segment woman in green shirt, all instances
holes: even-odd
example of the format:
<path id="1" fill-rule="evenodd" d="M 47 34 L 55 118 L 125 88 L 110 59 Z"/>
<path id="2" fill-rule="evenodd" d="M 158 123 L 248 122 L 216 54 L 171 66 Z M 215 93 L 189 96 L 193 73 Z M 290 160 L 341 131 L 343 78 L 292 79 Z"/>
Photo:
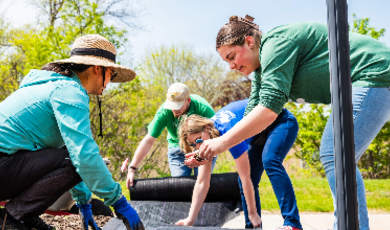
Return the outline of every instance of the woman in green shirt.
<path id="1" fill-rule="evenodd" d="M 328 39 L 328 32 L 326 24 L 314 23 L 296 23 L 277 27 L 263 35 L 251 17 L 244 18 L 232 16 L 229 22 L 222 27 L 217 35 L 216 48 L 222 59 L 229 63 L 230 69 L 235 69 L 247 75 L 254 72 L 251 95 L 246 110 L 246 117 L 223 136 L 205 141 L 200 149 L 200 157 L 209 159 L 246 139 L 259 133 L 275 120 L 289 99 L 298 102 L 331 104 Z M 376 40 L 359 34 L 350 33 L 350 48 L 352 91 L 356 160 L 358 160 L 383 126 L 390 118 L 390 48 Z M 320 154 L 332 193 L 335 198 L 335 186 L 333 140 L 332 119 L 329 119 L 322 138 Z M 367 209 L 363 179 L 357 168 L 357 178 L 360 230 L 369 229 Z M 337 229 L 336 221 L 333 229 Z"/>

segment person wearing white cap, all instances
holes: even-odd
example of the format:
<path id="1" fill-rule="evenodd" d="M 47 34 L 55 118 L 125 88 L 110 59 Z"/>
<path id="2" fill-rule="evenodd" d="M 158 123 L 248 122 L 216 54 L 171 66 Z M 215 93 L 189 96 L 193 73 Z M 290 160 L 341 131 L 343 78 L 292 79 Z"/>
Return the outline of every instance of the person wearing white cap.
<path id="1" fill-rule="evenodd" d="M 69 189 L 80 210 L 83 229 L 99 229 L 92 216 L 90 200 L 93 193 L 104 200 L 105 204 L 113 207 L 118 217 L 122 219 L 127 229 L 138 230 L 145 229 L 137 213 L 128 203 L 122 193 L 120 184 L 114 181 L 99 152 L 98 146 L 93 138 L 90 125 L 89 98 L 88 94 L 101 95 L 103 91 L 109 82 L 126 82 L 132 80 L 136 75 L 133 70 L 115 63 L 116 51 L 115 46 L 105 38 L 98 35 L 87 35 L 76 39 L 72 47 L 70 58 L 53 62 L 46 65 L 40 70 L 32 70 L 25 76 L 18 89 L 7 98 L 0 103 L 0 200 L 10 200 L 0 212 L 0 229 L 24 229 L 51 230 L 55 228 L 45 223 L 38 217 L 65 192 Z"/>
<path id="2" fill-rule="evenodd" d="M 160 136 L 162 132 L 166 127 L 168 131 L 167 142 L 168 140 L 168 157 L 170 170 L 172 177 L 188 176 L 192 174 L 192 169 L 185 165 L 184 162 L 185 158 L 184 153 L 179 146 L 178 127 L 180 123 L 182 114 L 188 115 L 195 114 L 210 118 L 214 116 L 215 112 L 209 103 L 202 97 L 194 94 L 190 94 L 190 90 L 185 84 L 179 83 L 174 83 L 169 87 L 166 100 L 156 113 L 153 120 L 148 127 L 148 134 L 143 139 L 138 147 L 130 164 L 126 183 L 127 187 L 133 186 L 134 173 L 151 148 L 156 139 Z M 194 168 L 194 174 L 198 175 L 198 168 Z M 216 157 L 211 166 L 214 167 L 216 161 Z"/>
<path id="3" fill-rule="evenodd" d="M 190 90 L 185 84 L 179 83 L 174 83 L 169 88 L 167 94 L 167 98 L 165 102 L 158 110 L 152 121 L 148 127 L 148 133 L 143 139 L 137 149 L 129 166 L 126 184 L 126 187 L 133 186 L 134 173 L 151 148 L 156 139 L 160 136 L 163 130 L 167 127 L 168 133 L 167 139 L 168 141 L 168 156 L 170 171 L 172 177 L 190 176 L 193 169 L 184 164 L 185 158 L 184 152 L 179 145 L 179 138 L 178 129 L 183 117 L 195 114 L 208 118 L 214 117 L 215 113 L 210 104 L 203 98 L 194 94 L 190 94 Z M 192 198 L 191 213 L 196 216 L 206 197 L 210 185 L 211 173 L 215 165 L 217 158 L 214 158 L 212 161 L 204 165 L 194 168 L 194 174 L 198 175 Z M 194 220 L 188 219 L 179 221 L 175 224 L 184 225 L 192 225 Z"/>

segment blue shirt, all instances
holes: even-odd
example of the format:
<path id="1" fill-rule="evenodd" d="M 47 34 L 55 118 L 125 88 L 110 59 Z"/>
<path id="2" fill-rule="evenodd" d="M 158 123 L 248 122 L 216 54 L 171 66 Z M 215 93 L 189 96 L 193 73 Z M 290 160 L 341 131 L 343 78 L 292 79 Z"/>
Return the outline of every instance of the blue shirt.
<path id="1" fill-rule="evenodd" d="M 80 80 L 76 74 L 70 77 L 49 71 L 37 70 L 31 70 L 21 83 L 20 88 L 0 103 L 0 151 L 11 155 L 20 150 L 36 151 L 45 148 L 60 148 L 66 145 L 71 160 L 83 182 L 73 188 L 70 192 L 77 203 L 87 203 L 91 197 L 91 191 L 105 200 L 105 205 L 113 205 L 120 197 L 122 193 L 120 185 L 113 180 L 111 174 L 99 153 L 99 149 L 93 138 L 90 126 L 89 97 Z"/>
<path id="2" fill-rule="evenodd" d="M 222 108 L 210 119 L 214 121 L 214 126 L 219 132 L 221 136 L 227 132 L 238 122 L 243 119 L 245 110 L 249 99 L 243 99 L 245 100 L 236 101 L 229 104 Z M 253 139 L 253 137 L 247 139 L 239 144 L 229 149 L 234 159 L 239 158 L 244 152 L 248 150 L 250 144 Z"/>

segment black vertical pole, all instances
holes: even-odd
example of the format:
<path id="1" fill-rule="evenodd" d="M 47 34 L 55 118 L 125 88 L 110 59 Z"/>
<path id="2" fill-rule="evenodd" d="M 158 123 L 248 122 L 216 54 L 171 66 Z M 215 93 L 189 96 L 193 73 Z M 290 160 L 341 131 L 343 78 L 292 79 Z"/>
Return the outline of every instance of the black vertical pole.
<path id="1" fill-rule="evenodd" d="M 328 14 L 328 30 L 331 82 L 333 123 L 334 143 L 335 165 L 337 209 L 338 230 L 359 230 L 356 178 L 356 170 L 355 153 L 352 98 L 349 37 L 347 0 L 327 0 Z"/>
<path id="2" fill-rule="evenodd" d="M 352 113 L 352 96 L 351 73 L 351 66 L 349 52 L 349 42 L 348 11 L 347 0 L 327 0 L 328 9 L 329 55 L 330 60 L 329 65 L 331 76 L 332 106 L 333 120 L 333 136 L 334 140 L 333 144 L 335 157 L 335 162 L 337 209 L 337 214 L 338 230 L 359 230 L 358 207 L 357 202 L 355 148 Z"/>

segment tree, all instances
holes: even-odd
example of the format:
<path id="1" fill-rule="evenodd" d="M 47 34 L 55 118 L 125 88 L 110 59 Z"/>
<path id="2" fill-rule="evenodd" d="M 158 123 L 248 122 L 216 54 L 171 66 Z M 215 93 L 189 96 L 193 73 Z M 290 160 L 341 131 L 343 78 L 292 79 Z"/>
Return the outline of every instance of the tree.
<path id="1" fill-rule="evenodd" d="M 328 115 L 330 108 L 329 106 L 325 106 L 321 104 L 311 104 L 306 109 L 304 104 L 288 103 L 286 107 L 290 111 L 294 114 L 297 119 L 299 126 L 299 130 L 298 135 L 293 147 L 296 150 L 294 154 L 296 157 L 304 161 L 304 167 L 314 175 L 318 175 L 325 176 L 324 170 L 321 162 L 319 153 L 321 142 L 321 137 L 328 119 L 329 115 Z"/>
<path id="2" fill-rule="evenodd" d="M 192 93 L 200 95 L 210 102 L 212 103 L 223 89 L 222 90 L 221 84 L 226 78 L 228 71 L 220 58 L 212 54 L 197 54 L 190 45 L 178 45 L 164 46 L 148 50 L 140 62 L 138 71 L 143 80 L 143 83 L 147 86 L 152 84 L 157 85 L 163 85 L 167 89 L 172 83 L 179 82 L 186 84 L 190 89 Z M 165 97 L 165 91 L 162 96 Z"/>
<path id="3" fill-rule="evenodd" d="M 379 30 L 377 30 L 373 27 L 371 27 L 369 26 L 370 18 L 357 18 L 355 14 L 353 14 L 354 21 L 352 30 L 350 31 L 365 35 L 369 36 L 375 39 L 378 39 L 383 36 L 386 30 L 383 28 Z"/>
<path id="4" fill-rule="evenodd" d="M 123 56 L 124 49 L 130 46 L 126 38 L 127 30 L 115 27 L 106 23 L 105 16 L 106 12 L 99 10 L 99 6 L 96 2 L 88 0 L 42 0 L 38 2 L 37 0 L 36 5 L 40 5 L 43 12 L 47 11 L 49 20 L 45 23 L 42 23 L 35 27 L 31 25 L 27 25 L 23 28 L 14 28 L 2 22 L 0 30 L 1 53 L 0 60 L 0 80 L 5 83 L 1 85 L 0 98 L 1 101 L 17 88 L 20 81 L 31 69 L 39 69 L 44 65 L 52 61 L 69 57 L 72 42 L 79 36 L 87 34 L 99 34 L 109 39 L 116 47 L 119 52 L 119 57 Z"/>
<path id="5" fill-rule="evenodd" d="M 251 90 L 251 85 L 252 81 L 250 77 L 242 75 L 240 72 L 236 71 L 229 73 L 225 79 L 221 84 L 221 90 L 216 97 L 216 99 L 212 101 L 212 105 L 216 111 L 217 109 L 223 107 L 232 102 L 249 98 Z"/>
<path id="6" fill-rule="evenodd" d="M 389 140 L 390 130 L 390 122 L 387 122 L 378 134 L 365 152 L 362 156 L 358 163 L 360 170 L 361 168 L 361 173 L 365 178 L 376 179 L 390 179 L 390 154 L 389 156 L 390 148 Z"/>

